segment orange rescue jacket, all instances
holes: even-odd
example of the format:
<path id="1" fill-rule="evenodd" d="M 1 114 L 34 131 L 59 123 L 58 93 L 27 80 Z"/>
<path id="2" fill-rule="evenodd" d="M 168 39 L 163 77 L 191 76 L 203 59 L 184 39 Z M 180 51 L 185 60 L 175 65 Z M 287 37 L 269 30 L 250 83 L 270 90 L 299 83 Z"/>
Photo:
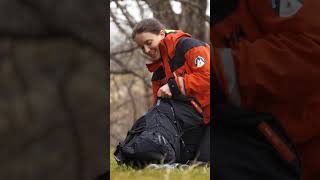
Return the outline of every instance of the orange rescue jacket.
<path id="1" fill-rule="evenodd" d="M 179 30 L 171 31 L 166 31 L 166 35 L 164 39 L 162 39 L 159 46 L 161 54 L 161 62 L 149 64 L 147 64 L 148 71 L 153 72 L 152 80 L 153 96 L 153 100 L 155 100 L 160 87 L 168 83 L 172 94 L 181 94 L 195 98 L 200 104 L 203 110 L 204 119 L 204 123 L 208 124 L 210 120 L 210 49 L 209 45 L 198 40 L 194 39 L 190 35 Z"/>
<path id="2" fill-rule="evenodd" d="M 222 88 L 229 101 L 238 106 L 254 109 L 261 112 L 269 112 L 279 119 L 297 146 L 300 154 L 303 170 L 302 180 L 311 180 L 320 179 L 320 145 L 320 29 L 320 21 L 319 14 L 320 0 L 283 0 L 279 1 L 267 0 L 239 0 L 236 8 L 231 12 L 225 12 L 226 17 L 218 18 L 213 24 L 210 31 L 212 43 L 214 47 L 214 60 L 213 67 Z"/>

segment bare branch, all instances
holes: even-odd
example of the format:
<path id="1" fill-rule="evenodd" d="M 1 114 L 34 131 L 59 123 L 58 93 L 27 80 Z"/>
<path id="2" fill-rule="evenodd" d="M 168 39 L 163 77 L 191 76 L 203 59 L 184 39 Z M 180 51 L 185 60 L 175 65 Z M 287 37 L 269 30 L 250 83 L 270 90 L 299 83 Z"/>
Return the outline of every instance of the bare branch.
<path id="1" fill-rule="evenodd" d="M 134 96 L 132 92 L 132 86 L 134 85 L 135 81 L 133 78 L 127 87 L 128 93 L 128 94 L 131 100 L 130 102 L 131 102 L 133 113 L 133 118 L 132 122 L 134 122 L 137 118 L 137 111 L 136 107 L 135 100 Z"/>
<path id="2" fill-rule="evenodd" d="M 145 17 L 145 14 L 143 6 L 141 5 L 141 1 L 140 0 L 136 0 L 136 3 L 139 9 L 139 12 L 142 19 Z"/>
<path id="3" fill-rule="evenodd" d="M 174 0 L 177 1 L 183 4 L 193 6 L 195 8 L 202 9 L 202 7 L 196 3 L 189 0 Z"/>
<path id="4" fill-rule="evenodd" d="M 121 26 L 116 17 L 112 11 L 111 9 L 110 11 L 110 16 L 112 20 L 112 22 L 116 25 L 120 32 L 127 36 L 128 37 L 130 37 L 129 33 Z"/>
<path id="5" fill-rule="evenodd" d="M 125 17 L 127 21 L 129 26 L 132 28 L 134 27 L 136 23 L 134 19 L 130 14 L 127 9 L 126 6 L 121 5 L 118 1 L 114 1 L 121 11 L 122 13 Z"/>
<path id="6" fill-rule="evenodd" d="M 126 105 L 128 105 L 126 104 L 130 102 L 130 100 L 127 100 L 118 105 L 113 108 L 116 110 L 117 110 L 121 108 Z"/>
<path id="7" fill-rule="evenodd" d="M 122 68 L 123 68 L 123 70 L 135 76 L 141 80 L 150 87 L 151 87 L 150 82 L 145 79 L 146 78 L 140 75 L 134 71 L 133 71 L 124 65 L 124 63 L 119 59 L 115 56 L 110 56 L 111 59 Z"/>
<path id="8" fill-rule="evenodd" d="M 110 74 L 115 75 L 127 75 L 132 74 L 131 71 L 128 71 L 124 69 L 122 70 L 118 71 L 120 70 L 116 71 L 118 70 L 110 70 Z"/>
<path id="9" fill-rule="evenodd" d="M 131 53 L 135 50 L 139 48 L 138 46 L 134 46 L 128 49 L 126 49 L 119 51 L 115 52 L 111 52 L 110 55 L 113 56 L 122 54 Z"/>
<path id="10" fill-rule="evenodd" d="M 115 78 L 115 76 L 111 76 L 111 79 L 116 90 L 115 92 L 117 96 L 117 99 L 120 99 L 121 95 L 120 94 L 120 89 L 118 83 Z"/>
<path id="11" fill-rule="evenodd" d="M 64 72 L 63 77 L 58 83 L 58 87 L 57 88 L 60 99 L 60 104 L 63 108 L 65 112 L 68 117 L 68 120 L 66 125 L 69 129 L 70 132 L 73 139 L 73 145 L 76 151 L 77 157 L 75 161 L 76 164 L 77 162 L 77 167 L 76 171 L 77 175 L 77 179 L 84 179 L 83 177 L 84 165 L 84 156 L 83 158 L 84 152 L 83 145 L 81 141 L 80 131 L 78 128 L 77 123 L 77 119 L 73 108 L 68 101 L 68 88 L 67 84 L 69 84 L 73 76 L 72 76 L 79 67 L 81 65 L 77 62 L 73 62 L 68 65 L 68 66 Z"/>
<path id="12" fill-rule="evenodd" d="M 199 5 L 196 7 L 191 5 L 191 3 L 182 3 L 181 10 L 182 8 L 181 15 L 182 17 L 180 22 L 179 23 L 181 29 L 193 35 L 193 37 L 199 39 L 203 41 L 207 41 L 208 39 L 208 30 L 205 12 L 206 12 L 207 6 L 207 1 L 199 0 L 193 0 L 193 3 L 197 3 Z M 193 25 L 190 26 L 190 22 L 193 22 Z M 184 2 L 190 2 L 190 0 L 186 1 Z"/>
<path id="13" fill-rule="evenodd" d="M 18 80 L 21 85 L 20 87 L 23 94 L 22 99 L 23 99 L 26 110 L 27 116 L 24 117 L 27 119 L 28 119 L 29 123 L 33 123 L 30 121 L 32 121 L 34 117 L 33 118 L 32 104 L 28 95 L 29 91 L 29 87 L 27 79 L 23 73 L 23 72 L 20 67 L 15 54 L 14 51 L 15 47 L 13 42 L 10 42 L 10 54 L 13 68 L 15 73 Z"/>
<path id="14" fill-rule="evenodd" d="M 43 12 L 43 8 L 40 5 L 33 1 L 29 0 L 18 0 L 18 2 L 25 6 L 25 7 L 30 9 L 30 11 L 34 13 L 39 19 L 40 23 L 45 27 L 47 32 L 50 32 L 50 35 L 57 35 L 65 37 L 70 37 L 76 41 L 82 44 L 85 44 L 90 47 L 94 50 L 99 54 L 102 54 L 104 57 L 105 51 L 104 47 L 101 47 L 96 44 L 90 40 L 90 39 L 83 36 L 78 33 L 74 32 L 74 31 L 69 29 L 64 26 L 61 26 L 54 16 L 51 16 Z M 30 37 L 34 37 L 34 35 L 27 35 Z"/>
<path id="15" fill-rule="evenodd" d="M 203 7 L 202 7 L 198 4 L 190 0 L 174 0 L 180 2 L 185 5 L 192 6 L 192 7 L 200 10 L 201 11 L 203 11 Z M 200 13 L 200 16 L 206 20 L 208 22 L 210 22 L 210 16 L 209 16 L 204 13 Z"/>
<path id="16" fill-rule="evenodd" d="M 175 14 L 172 8 L 169 0 L 145 0 L 145 1 L 148 5 L 152 11 L 154 15 L 154 17 L 167 26 L 167 28 L 176 29 L 178 29 L 178 23 L 176 19 Z"/>

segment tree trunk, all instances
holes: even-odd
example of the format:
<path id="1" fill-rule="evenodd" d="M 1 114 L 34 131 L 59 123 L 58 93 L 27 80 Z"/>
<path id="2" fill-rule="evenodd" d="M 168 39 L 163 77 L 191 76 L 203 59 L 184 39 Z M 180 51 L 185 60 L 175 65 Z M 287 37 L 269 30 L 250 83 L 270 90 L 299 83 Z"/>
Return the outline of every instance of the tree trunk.
<path id="1" fill-rule="evenodd" d="M 203 41 L 208 41 L 208 36 L 206 35 L 210 32 L 207 31 L 206 24 L 205 14 L 207 6 L 207 0 L 192 0 L 192 3 L 182 3 L 182 6 L 181 19 L 179 23 L 181 29 L 188 33 L 190 33 L 194 38 L 199 39 Z"/>
<path id="2" fill-rule="evenodd" d="M 144 1 L 148 4 L 154 15 L 154 17 L 164 24 L 168 29 L 178 29 L 178 25 L 175 15 L 176 17 L 176 15 L 173 10 L 172 11 L 171 5 L 169 0 L 146 0 Z"/>

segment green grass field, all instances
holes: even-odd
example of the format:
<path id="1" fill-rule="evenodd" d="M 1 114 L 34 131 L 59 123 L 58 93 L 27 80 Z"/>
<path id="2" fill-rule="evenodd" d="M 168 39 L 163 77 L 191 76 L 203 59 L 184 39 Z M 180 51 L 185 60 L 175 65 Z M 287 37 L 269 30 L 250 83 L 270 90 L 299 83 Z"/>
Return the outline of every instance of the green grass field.
<path id="1" fill-rule="evenodd" d="M 209 180 L 210 178 L 210 168 L 204 167 L 200 167 L 192 166 L 186 169 L 177 169 L 179 168 L 171 169 L 150 169 L 136 170 L 126 166 L 118 166 L 114 158 L 112 153 L 110 155 L 110 170 L 111 170 L 110 174 L 111 180 Z"/>

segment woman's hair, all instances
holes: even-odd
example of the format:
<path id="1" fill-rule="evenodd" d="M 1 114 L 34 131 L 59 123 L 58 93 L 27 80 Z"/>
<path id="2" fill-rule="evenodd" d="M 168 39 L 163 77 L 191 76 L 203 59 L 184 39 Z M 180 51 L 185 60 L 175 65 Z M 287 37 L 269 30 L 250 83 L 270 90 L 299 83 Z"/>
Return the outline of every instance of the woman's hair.
<path id="1" fill-rule="evenodd" d="M 150 19 L 145 19 L 136 24 L 134 28 L 133 27 L 132 38 L 134 39 L 136 35 L 144 32 L 149 32 L 157 35 L 159 34 L 161 30 L 165 29 L 165 26 L 156 19 L 152 18 L 148 18 Z"/>

